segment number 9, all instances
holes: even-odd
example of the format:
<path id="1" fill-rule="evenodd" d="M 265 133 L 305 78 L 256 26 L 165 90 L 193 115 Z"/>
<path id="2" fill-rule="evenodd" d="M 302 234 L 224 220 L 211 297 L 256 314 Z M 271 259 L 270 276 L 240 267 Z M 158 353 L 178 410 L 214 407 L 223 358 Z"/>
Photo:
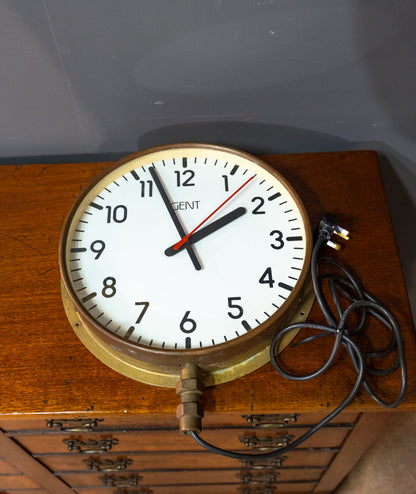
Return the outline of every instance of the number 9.
<path id="1" fill-rule="evenodd" d="M 96 240 L 91 243 L 90 248 L 92 252 L 97 254 L 94 259 L 98 259 L 100 257 L 104 250 L 106 245 L 105 246 L 105 242 L 101 240 Z"/>

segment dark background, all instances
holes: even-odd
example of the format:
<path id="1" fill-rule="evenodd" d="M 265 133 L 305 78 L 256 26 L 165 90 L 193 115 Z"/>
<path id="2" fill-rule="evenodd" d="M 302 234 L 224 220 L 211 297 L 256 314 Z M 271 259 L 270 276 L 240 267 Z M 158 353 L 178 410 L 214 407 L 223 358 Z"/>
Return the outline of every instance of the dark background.
<path id="1" fill-rule="evenodd" d="M 416 311 L 415 227 L 416 167 L 415 57 L 416 49 L 416 2 L 411 0 L 5 0 L 0 0 L 0 160 L 1 164 L 55 162 L 115 159 L 145 147 L 179 141 L 201 141 L 229 145 L 254 153 L 282 153 L 366 149 L 375 149 L 379 156 L 410 297 Z"/>

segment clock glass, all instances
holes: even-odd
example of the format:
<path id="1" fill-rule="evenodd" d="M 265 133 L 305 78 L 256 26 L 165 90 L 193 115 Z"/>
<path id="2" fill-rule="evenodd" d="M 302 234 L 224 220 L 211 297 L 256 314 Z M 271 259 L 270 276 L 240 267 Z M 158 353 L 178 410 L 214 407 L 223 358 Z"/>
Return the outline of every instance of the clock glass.
<path id="1" fill-rule="evenodd" d="M 223 147 L 193 144 L 183 144 L 150 149 L 129 157 L 88 187 L 74 205 L 65 227 L 61 249 L 61 268 L 64 285 L 82 320 L 105 336 L 115 346 L 133 355 L 138 348 L 146 353 L 170 356 L 179 352 L 180 356 L 204 354 L 211 349 L 227 349 L 240 340 L 256 345 L 262 328 L 277 320 L 298 297 L 307 275 L 310 253 L 310 227 L 305 211 L 296 193 L 283 177 L 258 159 L 244 153 Z"/>

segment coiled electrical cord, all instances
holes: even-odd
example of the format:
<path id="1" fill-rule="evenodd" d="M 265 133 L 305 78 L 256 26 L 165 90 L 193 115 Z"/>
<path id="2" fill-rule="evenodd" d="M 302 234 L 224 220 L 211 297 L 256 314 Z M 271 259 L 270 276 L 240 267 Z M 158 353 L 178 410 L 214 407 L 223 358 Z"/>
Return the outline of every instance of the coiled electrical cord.
<path id="1" fill-rule="evenodd" d="M 305 381 L 319 376 L 331 366 L 341 346 L 345 348 L 351 359 L 357 375 L 354 385 L 347 397 L 334 410 L 295 441 L 285 446 L 266 453 L 240 453 L 220 448 L 203 440 L 195 430 L 189 434 L 203 447 L 211 452 L 239 460 L 265 460 L 279 456 L 299 446 L 322 427 L 332 420 L 352 402 L 361 385 L 379 405 L 389 408 L 397 407 L 403 401 L 407 387 L 407 373 L 403 342 L 399 326 L 393 315 L 373 297 L 365 291 L 346 268 L 329 258 L 318 259 L 318 253 L 323 245 L 330 242 L 334 233 L 345 237 L 333 216 L 327 214 L 320 222 L 311 258 L 311 277 L 317 301 L 325 317 L 327 325 L 308 323 L 298 323 L 290 325 L 276 334 L 270 346 L 270 359 L 273 366 L 279 374 L 288 379 L 298 381 Z M 307 375 L 297 375 L 290 373 L 283 368 L 276 353 L 279 343 L 286 334 L 297 329 L 308 329 L 321 332 L 297 342 L 292 347 L 304 344 L 321 337 L 332 336 L 334 341 L 330 356 L 320 368 Z M 378 319 L 391 333 L 390 343 L 382 350 L 371 352 L 362 351 L 352 338 L 362 332 L 369 315 Z M 401 386 L 396 399 L 390 402 L 385 401 L 373 390 L 365 375 L 387 376 L 400 368 L 401 374 Z M 385 369 L 374 369 L 366 364 L 366 360 L 384 357 L 396 349 L 397 357 L 393 365 Z M 319 274 L 319 263 L 333 265 L 343 275 L 335 275 L 331 273 Z M 324 280 L 327 283 L 338 315 L 338 319 L 330 308 L 323 289 Z M 356 328 L 348 328 L 347 321 L 350 315 L 358 310 L 362 313 Z M 343 311 L 339 294 L 352 303 Z"/>

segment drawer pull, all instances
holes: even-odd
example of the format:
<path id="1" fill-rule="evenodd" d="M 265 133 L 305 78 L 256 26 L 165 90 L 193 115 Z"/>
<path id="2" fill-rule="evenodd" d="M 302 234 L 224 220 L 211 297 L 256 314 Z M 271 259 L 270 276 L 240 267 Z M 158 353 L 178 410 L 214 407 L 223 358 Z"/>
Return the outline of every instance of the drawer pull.
<path id="1" fill-rule="evenodd" d="M 91 432 L 98 426 L 98 422 L 101 422 L 105 419 L 91 418 L 81 418 L 77 419 L 64 419 L 54 420 L 56 419 L 47 420 L 46 423 L 47 427 L 50 428 L 56 429 L 63 432 Z"/>
<path id="2" fill-rule="evenodd" d="M 75 451 L 79 453 L 88 454 L 101 454 L 110 451 L 113 447 L 119 443 L 118 439 L 103 438 L 98 440 L 90 440 L 83 441 L 76 439 L 64 439 L 63 442 L 67 445 L 68 451 Z"/>
<path id="3" fill-rule="evenodd" d="M 153 490 L 147 487 L 142 487 L 138 489 L 132 489 L 134 490 L 122 488 L 114 490 L 113 493 L 116 494 L 153 494 Z"/>
<path id="4" fill-rule="evenodd" d="M 282 466 L 283 462 L 288 458 L 285 456 L 280 456 L 267 460 L 242 460 L 242 467 L 247 469 L 256 470 L 273 470 Z"/>
<path id="5" fill-rule="evenodd" d="M 299 414 L 253 414 L 251 415 L 243 415 L 242 418 L 245 418 L 247 422 L 257 428 L 275 428 L 284 427 L 289 424 L 296 423 Z"/>
<path id="6" fill-rule="evenodd" d="M 116 487 L 120 488 L 125 487 L 133 487 L 138 485 L 139 481 L 143 479 L 143 477 L 137 474 L 133 474 L 131 475 L 123 475 L 119 476 L 113 475 L 107 475 L 99 479 L 103 481 L 104 486 Z"/>
<path id="7" fill-rule="evenodd" d="M 292 435 L 280 435 L 273 437 L 269 436 L 259 437 L 250 435 L 239 436 L 239 440 L 244 446 L 253 450 L 266 450 L 276 448 L 281 448 L 286 446 L 293 440 L 294 436 Z"/>
<path id="8" fill-rule="evenodd" d="M 87 466 L 88 470 L 92 470 L 102 472 L 117 472 L 125 470 L 127 467 L 133 463 L 133 459 L 126 459 L 118 458 L 114 460 L 110 459 L 103 459 L 105 460 L 97 459 L 92 459 L 84 460 Z"/>
<path id="9" fill-rule="evenodd" d="M 273 494 L 276 492 L 275 491 L 274 487 L 270 486 L 258 487 L 254 487 L 242 486 L 244 487 L 239 487 L 238 490 L 241 494 Z"/>
<path id="10" fill-rule="evenodd" d="M 272 484 L 276 482 L 279 475 L 281 475 L 277 472 L 273 473 L 265 473 L 267 474 L 262 473 L 258 474 L 259 473 L 242 472 L 235 475 L 240 478 L 240 482 L 244 484 L 256 485 L 267 484 Z"/>

